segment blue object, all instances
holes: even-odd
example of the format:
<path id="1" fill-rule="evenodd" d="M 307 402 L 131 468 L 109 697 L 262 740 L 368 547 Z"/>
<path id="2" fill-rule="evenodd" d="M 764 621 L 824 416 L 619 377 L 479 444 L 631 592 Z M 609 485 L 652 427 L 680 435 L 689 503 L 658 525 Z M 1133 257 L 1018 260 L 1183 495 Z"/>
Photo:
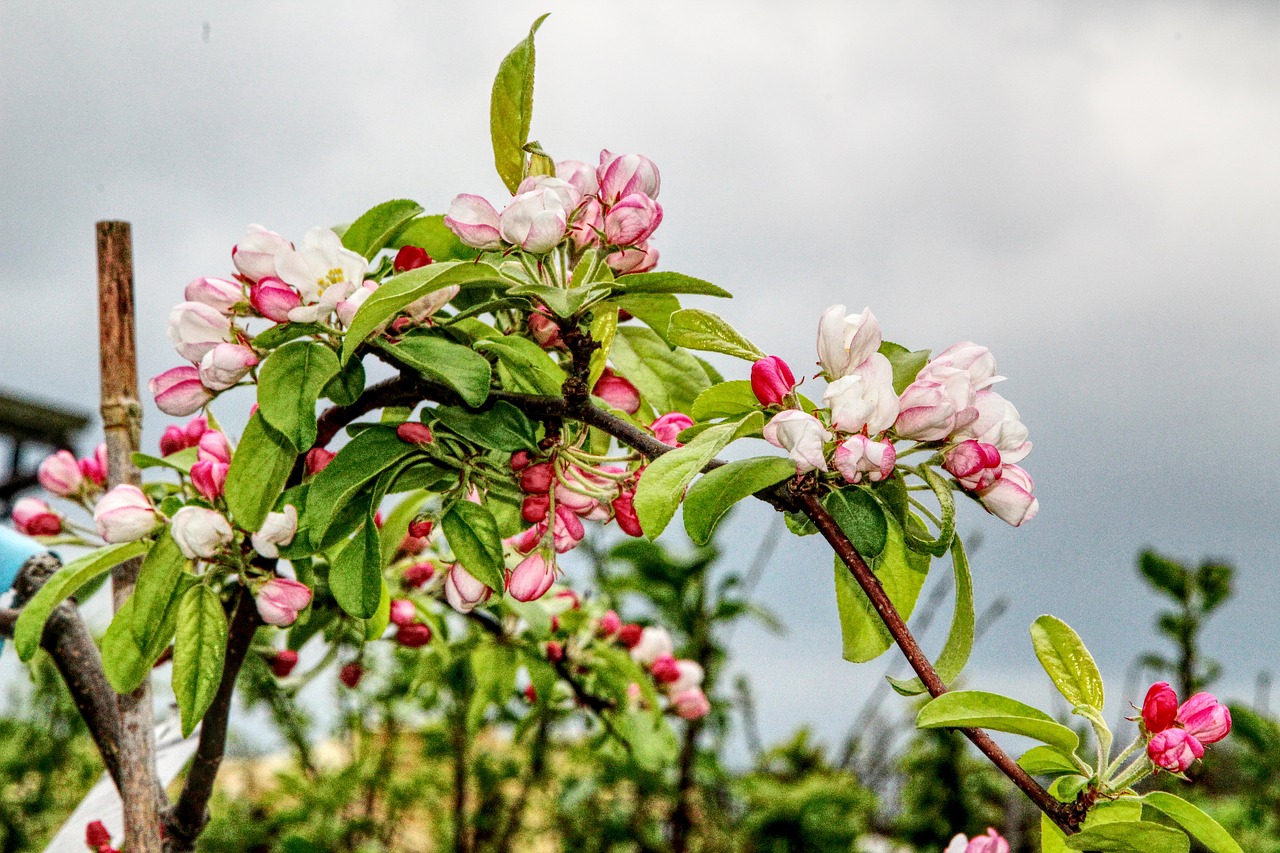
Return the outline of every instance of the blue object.
<path id="1" fill-rule="evenodd" d="M 35 540 L 7 527 L 0 526 L 0 595 L 8 591 L 12 586 L 22 566 L 34 556 L 47 552 L 47 549 Z"/>

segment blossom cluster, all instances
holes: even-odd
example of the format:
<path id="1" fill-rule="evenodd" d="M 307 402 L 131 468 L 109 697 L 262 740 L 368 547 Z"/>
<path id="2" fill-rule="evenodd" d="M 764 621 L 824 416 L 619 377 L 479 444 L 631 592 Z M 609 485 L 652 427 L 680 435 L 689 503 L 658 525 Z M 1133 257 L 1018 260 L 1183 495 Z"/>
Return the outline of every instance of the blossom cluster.
<path id="1" fill-rule="evenodd" d="M 971 840 L 962 834 L 957 834 L 942 853 L 1009 853 L 1011 845 L 993 828 L 988 828 L 987 833 L 980 836 L 974 836 Z"/>
<path id="2" fill-rule="evenodd" d="M 557 161 L 554 175 L 530 175 L 518 187 L 515 195 L 500 213 L 488 200 L 473 194 L 459 194 L 452 202 L 444 222 L 466 246 L 489 251 L 519 250 L 536 255 L 546 254 L 567 243 L 576 252 L 599 246 L 605 251 L 605 262 L 618 275 L 652 270 L 658 261 L 658 253 L 649 240 L 663 219 L 662 206 L 656 201 L 660 187 L 660 174 L 654 162 L 639 154 L 617 155 L 602 149 L 597 167 L 576 160 Z"/>
<path id="3" fill-rule="evenodd" d="M 757 361 L 752 370 L 752 387 L 762 405 L 782 408 L 764 427 L 764 439 L 788 452 L 799 474 L 835 469 L 847 483 L 878 482 L 892 476 L 899 459 L 897 440 L 917 442 L 905 452 L 931 448 L 942 454 L 942 466 L 991 513 L 1017 527 L 1039 512 L 1030 476 L 1017 464 L 1029 454 L 1032 446 L 1016 408 L 990 387 L 1005 377 L 996 375 L 995 359 L 987 348 L 968 342 L 954 344 L 926 363 L 900 394 L 895 391 L 893 365 L 883 351 L 880 325 L 868 307 L 858 316 L 848 316 L 844 305 L 834 305 L 823 314 L 818 329 L 818 360 L 828 384 L 822 398 L 824 407 L 811 413 L 802 408 L 791 369 L 776 355 Z"/>
<path id="4" fill-rule="evenodd" d="M 1141 710 L 1142 732 L 1147 739 L 1147 756 L 1157 768 L 1176 773 L 1184 772 L 1198 759 L 1203 757 L 1206 745 L 1218 742 L 1227 736 L 1231 729 L 1231 716 L 1228 708 L 1207 692 L 1196 693 L 1179 706 L 1176 693 L 1167 682 L 1158 682 L 1149 688 Z"/>

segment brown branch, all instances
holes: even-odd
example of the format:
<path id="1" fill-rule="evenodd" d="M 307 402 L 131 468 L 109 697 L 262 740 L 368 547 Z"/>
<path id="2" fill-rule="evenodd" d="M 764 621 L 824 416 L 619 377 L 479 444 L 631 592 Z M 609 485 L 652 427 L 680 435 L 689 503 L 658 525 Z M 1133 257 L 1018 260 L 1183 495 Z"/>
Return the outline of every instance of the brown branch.
<path id="1" fill-rule="evenodd" d="M 165 817 L 166 839 L 166 853 L 182 853 L 195 849 L 195 842 L 208 820 L 207 807 L 225 750 L 228 723 L 237 677 L 260 621 L 254 598 L 247 588 L 241 586 L 237 592 L 230 623 L 223 672 L 217 693 L 203 719 L 198 746 L 180 796 Z"/>

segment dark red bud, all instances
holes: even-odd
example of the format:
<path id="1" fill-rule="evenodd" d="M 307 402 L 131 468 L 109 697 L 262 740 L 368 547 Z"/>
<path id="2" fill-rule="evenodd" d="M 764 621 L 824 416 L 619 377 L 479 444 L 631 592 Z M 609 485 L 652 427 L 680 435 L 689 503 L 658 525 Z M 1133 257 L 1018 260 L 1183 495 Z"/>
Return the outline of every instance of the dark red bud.
<path id="1" fill-rule="evenodd" d="M 434 440 L 432 431 L 422 423 L 409 421 L 401 424 L 396 428 L 396 434 L 402 441 L 412 444 L 431 444 Z"/>
<path id="2" fill-rule="evenodd" d="M 631 623 L 622 625 L 618 632 L 618 636 L 619 640 L 626 648 L 630 649 L 639 643 L 643 629 L 641 625 Z"/>
<path id="3" fill-rule="evenodd" d="M 342 684 L 349 688 L 353 689 L 357 687 L 363 676 L 364 670 L 360 663 L 352 662 L 343 666 L 339 672 L 339 679 Z"/>
<path id="4" fill-rule="evenodd" d="M 397 253 L 393 262 L 393 269 L 397 272 L 403 272 L 429 265 L 434 261 L 423 248 L 412 246 L 404 246 Z"/>
<path id="5" fill-rule="evenodd" d="M 527 467 L 521 472 L 520 483 L 521 489 L 528 494 L 545 494 L 549 492 L 554 478 L 554 470 L 551 463 L 544 462 Z"/>
<path id="6" fill-rule="evenodd" d="M 512 454 L 510 464 L 512 471 L 519 472 L 523 470 L 530 464 L 530 455 L 527 451 L 521 450 Z"/>
<path id="7" fill-rule="evenodd" d="M 526 497 L 522 503 L 522 517 L 527 523 L 535 524 L 546 519 L 549 507 L 549 494 L 533 494 Z"/>
<path id="8" fill-rule="evenodd" d="M 297 652 L 292 650 L 283 650 L 278 652 L 272 657 L 270 662 L 273 673 L 277 678 L 284 678 L 290 675 L 298 662 L 299 657 Z"/>
<path id="9" fill-rule="evenodd" d="M 434 564 L 428 561 L 423 561 L 412 565 L 405 569 L 402 576 L 402 581 L 406 587 L 415 588 L 423 586 L 433 578 L 435 573 Z"/>
<path id="10" fill-rule="evenodd" d="M 529 684 L 524 689 L 523 694 L 528 703 L 533 704 L 537 702 L 537 691 L 533 684 Z"/>
<path id="11" fill-rule="evenodd" d="M 91 847 L 97 848 L 105 844 L 110 846 L 111 840 L 111 835 L 101 820 L 96 820 L 91 822 L 86 826 L 85 835 L 86 844 Z"/>
<path id="12" fill-rule="evenodd" d="M 435 523 L 430 519 L 422 517 L 413 519 L 408 528 L 408 534 L 413 537 L 423 539 L 429 536 Z"/>
<path id="13" fill-rule="evenodd" d="M 398 627 L 395 637 L 396 641 L 401 645 L 408 648 L 419 648 L 429 643 L 432 635 L 430 628 L 424 623 L 414 623 Z"/>
<path id="14" fill-rule="evenodd" d="M 314 448 L 307 453 L 305 463 L 307 474 L 314 475 L 320 473 L 333 459 L 336 455 L 335 453 L 323 448 Z"/>
<path id="15" fill-rule="evenodd" d="M 547 643 L 546 651 L 547 659 L 553 663 L 557 663 L 563 660 L 565 656 L 563 645 L 558 642 L 552 641 Z"/>

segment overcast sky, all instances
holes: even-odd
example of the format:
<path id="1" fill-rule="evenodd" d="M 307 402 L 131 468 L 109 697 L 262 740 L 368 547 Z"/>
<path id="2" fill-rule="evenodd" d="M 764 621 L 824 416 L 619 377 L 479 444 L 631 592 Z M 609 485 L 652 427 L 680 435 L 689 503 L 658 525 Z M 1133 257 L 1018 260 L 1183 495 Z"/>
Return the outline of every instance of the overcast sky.
<path id="1" fill-rule="evenodd" d="M 0 387 L 91 412 L 97 407 L 94 221 L 117 217 L 134 223 L 141 372 L 145 378 L 179 363 L 163 334 L 166 315 L 191 277 L 230 273 L 229 250 L 252 221 L 299 240 L 307 227 L 345 222 L 384 199 L 408 196 L 441 213 L 459 191 L 502 198 L 488 145 L 488 90 L 498 62 L 540 12 L 554 11 L 540 33 L 533 136 L 558 158 L 593 159 L 600 148 L 648 154 L 662 169 L 661 266 L 713 280 L 738 294 L 733 301 L 697 300 L 800 369 L 813 363 L 816 318 L 831 303 L 873 307 L 889 340 L 936 351 L 964 338 L 991 346 L 1037 448 L 1023 465 L 1035 476 L 1041 515 L 1017 531 L 963 505 L 961 530 L 985 533 L 975 566 L 979 607 L 1007 594 L 1013 605 L 976 651 L 968 684 L 1048 701 L 1025 629 L 1039 612 L 1055 612 L 1083 633 L 1113 686 L 1109 718 L 1120 712 L 1124 670 L 1135 654 L 1158 645 L 1149 628 L 1156 606 L 1134 575 L 1134 555 L 1146 544 L 1191 561 L 1210 554 L 1238 565 L 1238 595 L 1208 629 L 1209 650 L 1227 663 L 1220 693 L 1250 700 L 1255 675 L 1276 661 L 1280 576 L 1273 556 L 1280 505 L 1275 435 L 1280 427 L 1277 271 L 1280 259 L 1280 6 L 1247 2 L 799 3 L 432 2 L 339 4 L 238 2 L 87 4 L 7 1 L 0 5 L 0 297 Z M 817 539 L 783 541 L 758 590 L 791 628 L 787 638 L 738 631 L 738 664 L 751 673 L 768 737 L 810 722 L 830 741 L 843 731 L 884 664 L 857 667 L 841 662 L 829 554 Z M 771 520 L 764 507 L 739 512 L 727 528 L 728 560 L 742 565 Z M 148 404 L 144 442 L 153 446 L 168 419 Z"/>

